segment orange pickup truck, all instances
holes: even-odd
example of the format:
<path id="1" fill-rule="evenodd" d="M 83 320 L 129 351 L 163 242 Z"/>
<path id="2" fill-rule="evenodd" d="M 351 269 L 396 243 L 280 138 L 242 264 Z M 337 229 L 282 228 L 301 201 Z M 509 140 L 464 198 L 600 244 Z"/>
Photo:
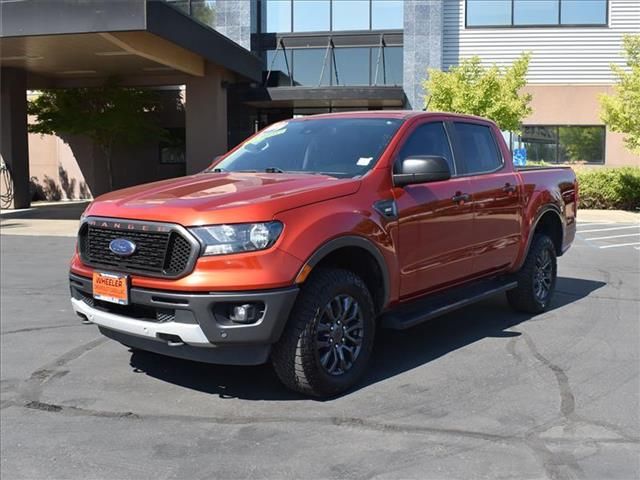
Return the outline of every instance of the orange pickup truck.
<path id="1" fill-rule="evenodd" d="M 505 292 L 513 308 L 535 314 L 547 309 L 556 284 L 556 259 L 570 247 L 575 235 L 578 188 L 571 168 L 515 169 L 500 130 L 489 120 L 462 115 L 401 111 L 378 111 L 313 116 L 277 123 L 252 136 L 199 174 L 116 191 L 97 198 L 83 214 L 69 278 L 74 312 L 97 325 L 102 333 L 129 347 L 209 363 L 255 365 L 270 361 L 286 387 L 314 396 L 331 396 L 351 388 L 366 371 L 376 334 L 384 334 L 383 328 L 404 329 L 494 294 Z"/>

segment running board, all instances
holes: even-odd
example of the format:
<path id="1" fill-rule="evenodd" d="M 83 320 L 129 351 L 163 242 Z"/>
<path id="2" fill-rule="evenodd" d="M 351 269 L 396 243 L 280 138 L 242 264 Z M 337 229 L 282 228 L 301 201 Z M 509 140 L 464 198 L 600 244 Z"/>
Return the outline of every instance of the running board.
<path id="1" fill-rule="evenodd" d="M 442 292 L 429 295 L 424 298 L 414 301 L 383 314 L 381 318 L 383 327 L 396 330 L 401 330 L 409 328 L 442 315 L 474 303 L 494 295 L 517 287 L 517 282 L 509 278 L 492 278 L 494 279 L 476 281 L 466 285 L 452 288 Z"/>

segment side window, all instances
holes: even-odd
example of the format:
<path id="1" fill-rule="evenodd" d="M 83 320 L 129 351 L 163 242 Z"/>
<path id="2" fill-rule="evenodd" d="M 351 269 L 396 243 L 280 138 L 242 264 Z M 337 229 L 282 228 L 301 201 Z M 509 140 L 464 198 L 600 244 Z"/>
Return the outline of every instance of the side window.
<path id="1" fill-rule="evenodd" d="M 456 171 L 452 153 L 448 138 L 444 126 L 442 122 L 433 122 L 418 126 L 411 134 L 400 150 L 399 161 L 413 156 L 434 155 L 443 157 L 447 160 L 453 176 Z"/>
<path id="2" fill-rule="evenodd" d="M 467 173 L 477 173 L 490 172 L 499 168 L 502 164 L 502 159 L 492 132 L 490 128 L 483 125 L 468 123 L 454 122 L 455 127 L 459 144 L 467 169 Z"/>

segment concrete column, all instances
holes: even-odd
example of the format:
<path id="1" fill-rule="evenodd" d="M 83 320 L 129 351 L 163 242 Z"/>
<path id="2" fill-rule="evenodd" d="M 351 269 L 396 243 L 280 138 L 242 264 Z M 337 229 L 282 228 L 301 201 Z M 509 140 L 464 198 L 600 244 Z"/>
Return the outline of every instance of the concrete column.
<path id="1" fill-rule="evenodd" d="M 29 208 L 31 199 L 30 190 L 28 139 L 27 124 L 26 71 L 8 68 L 1 68 L 0 73 L 0 154 L 10 170 L 13 178 L 13 191 L 14 195 L 13 208 Z"/>
<path id="2" fill-rule="evenodd" d="M 221 85 L 225 78 L 224 69 L 207 64 L 205 77 L 191 77 L 186 83 L 186 168 L 187 174 L 196 173 L 206 168 L 213 160 L 217 156 L 227 151 L 227 90 Z"/>
<path id="3" fill-rule="evenodd" d="M 422 87 L 422 82 L 427 78 L 427 68 L 443 69 L 443 39 L 444 33 L 443 10 L 443 0 L 405 0 L 404 7 L 404 78 L 403 83 L 405 94 L 407 98 L 406 108 L 417 110 L 423 109 L 425 92 Z"/>

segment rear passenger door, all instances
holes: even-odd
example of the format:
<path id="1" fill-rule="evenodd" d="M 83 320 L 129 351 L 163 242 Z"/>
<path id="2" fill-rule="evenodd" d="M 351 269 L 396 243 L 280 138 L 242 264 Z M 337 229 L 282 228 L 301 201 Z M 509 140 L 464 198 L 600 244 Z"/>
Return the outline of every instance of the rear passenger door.
<path id="1" fill-rule="evenodd" d="M 407 158 L 425 155 L 436 155 L 446 158 L 453 176 L 448 180 L 409 185 L 394 189 L 399 220 L 398 257 L 400 268 L 400 297 L 407 298 L 460 281 L 470 275 L 472 266 L 472 230 L 473 216 L 471 203 L 456 198 L 469 190 L 469 179 L 457 176 L 458 166 L 454 159 L 445 122 L 431 120 L 417 125 L 407 136 L 406 140 L 400 147 L 395 159 L 395 166 Z"/>
<path id="2" fill-rule="evenodd" d="M 495 130 L 489 124 L 468 122 L 453 122 L 454 135 L 456 140 L 456 153 L 462 160 L 465 177 L 469 179 L 474 218 L 473 233 L 473 248 L 474 254 L 473 271 L 476 276 L 505 269 L 514 263 L 518 253 L 521 230 L 521 222 L 522 216 L 519 180 L 511 165 L 507 165 L 499 148 Z"/>

